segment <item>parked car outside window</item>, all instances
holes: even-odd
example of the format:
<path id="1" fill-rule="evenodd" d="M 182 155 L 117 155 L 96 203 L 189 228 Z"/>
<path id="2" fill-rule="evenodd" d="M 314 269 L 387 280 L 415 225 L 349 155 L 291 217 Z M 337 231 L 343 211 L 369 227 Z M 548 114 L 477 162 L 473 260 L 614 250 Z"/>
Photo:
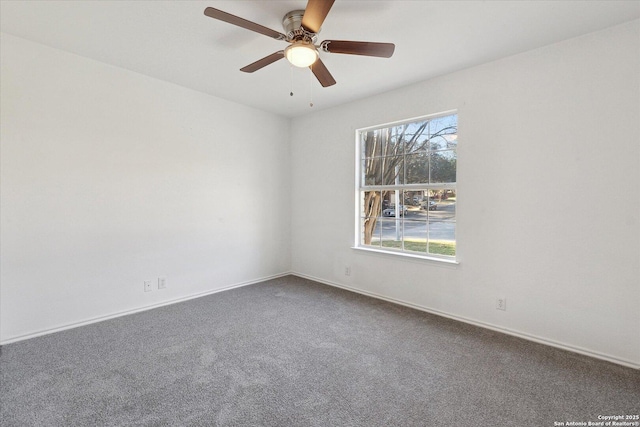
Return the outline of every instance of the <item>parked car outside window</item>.
<path id="1" fill-rule="evenodd" d="M 388 217 L 394 217 L 396 216 L 395 207 L 393 206 L 391 207 L 383 210 L 383 216 Z M 405 206 L 404 205 L 400 205 L 400 209 L 399 214 L 400 216 L 404 216 L 407 212 L 407 210 Z"/>
<path id="2" fill-rule="evenodd" d="M 437 203 L 431 200 L 427 201 L 425 200 L 421 205 L 421 209 L 427 209 L 431 211 L 433 210 L 437 210 Z"/>

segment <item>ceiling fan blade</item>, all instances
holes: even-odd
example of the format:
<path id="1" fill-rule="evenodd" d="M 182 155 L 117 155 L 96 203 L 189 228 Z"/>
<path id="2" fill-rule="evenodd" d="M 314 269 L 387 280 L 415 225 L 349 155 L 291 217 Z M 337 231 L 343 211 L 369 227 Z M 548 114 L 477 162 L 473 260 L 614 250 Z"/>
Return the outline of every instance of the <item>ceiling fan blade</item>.
<path id="1" fill-rule="evenodd" d="M 278 51 L 240 69 L 240 71 L 251 73 L 256 71 L 284 57 L 284 51 Z"/>
<path id="2" fill-rule="evenodd" d="M 318 33 L 335 0 L 308 0 L 308 2 L 302 20 L 301 25 L 306 29 L 314 33 Z"/>
<path id="3" fill-rule="evenodd" d="M 389 58 L 393 55 L 396 46 L 392 43 L 362 42 L 356 41 L 324 40 L 321 44 L 323 50 L 331 53 L 348 54 L 369 56 Z"/>
<path id="4" fill-rule="evenodd" d="M 320 83 L 323 87 L 327 87 L 336 84 L 335 80 L 326 67 L 322 61 L 318 58 L 315 63 L 314 63 L 309 67 Z"/>
<path id="5" fill-rule="evenodd" d="M 206 16 L 232 24 L 279 40 L 285 40 L 286 36 L 279 32 L 247 20 L 228 13 L 211 7 L 207 7 L 204 12 Z"/>

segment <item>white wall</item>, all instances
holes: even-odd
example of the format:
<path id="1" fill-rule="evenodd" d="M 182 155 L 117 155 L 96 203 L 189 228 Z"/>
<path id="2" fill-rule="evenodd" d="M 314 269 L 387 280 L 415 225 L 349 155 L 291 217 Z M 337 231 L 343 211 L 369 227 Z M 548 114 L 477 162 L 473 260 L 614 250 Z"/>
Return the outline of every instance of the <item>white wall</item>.
<path id="1" fill-rule="evenodd" d="M 1 56 L 1 237 L 0 342 L 6 342 L 48 330 L 289 272 L 290 236 L 289 199 L 289 120 L 17 38 L 2 33 Z M 143 293 L 143 280 L 156 280 L 160 276 L 167 277 L 168 289 Z"/>
<path id="2" fill-rule="evenodd" d="M 640 117 L 640 21 L 634 22 L 414 85 L 365 100 L 289 120 L 2 34 L 1 79 L 0 343 L 50 330 L 245 283 L 293 270 L 298 274 L 520 335 L 640 367 Z M 459 112 L 458 266 L 406 259 L 352 250 L 354 221 L 354 130 L 363 127 L 456 108 Z M 142 280 L 167 277 L 168 290 L 142 293 Z M 507 296 L 507 312 L 494 309 L 497 295 Z M 351 266 L 352 276 L 344 276 L 344 266 Z"/>
<path id="3" fill-rule="evenodd" d="M 292 270 L 298 274 L 412 305 L 640 368 L 640 171 L 640 20 L 634 22 L 410 86 L 361 101 L 295 119 L 292 125 Z M 459 110 L 458 211 L 457 237 L 460 264 L 456 266 L 353 250 L 355 129 L 452 109 Z M 507 312 L 495 310 L 496 296 L 507 297 Z M 344 276 L 344 266 L 351 266 L 351 277 Z"/>

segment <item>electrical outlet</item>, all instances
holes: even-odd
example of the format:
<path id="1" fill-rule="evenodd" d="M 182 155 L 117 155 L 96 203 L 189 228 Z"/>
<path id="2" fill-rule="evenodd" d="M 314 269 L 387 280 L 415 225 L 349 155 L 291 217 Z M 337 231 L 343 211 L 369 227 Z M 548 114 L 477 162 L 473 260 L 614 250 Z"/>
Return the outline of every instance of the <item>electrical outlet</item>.
<path id="1" fill-rule="evenodd" d="M 152 291 L 152 281 L 148 280 L 145 280 L 144 283 L 144 290 L 145 292 L 149 292 Z"/>
<path id="2" fill-rule="evenodd" d="M 345 276 L 350 276 L 351 274 L 351 270 L 350 266 L 346 266 L 345 269 Z"/>
<path id="3" fill-rule="evenodd" d="M 504 297 L 498 297 L 497 299 L 497 303 L 496 307 L 499 311 L 500 310 L 506 311 L 506 298 Z"/>
<path id="4" fill-rule="evenodd" d="M 159 278 L 158 279 L 158 289 L 165 289 L 166 287 L 166 278 L 162 277 L 161 277 Z"/>

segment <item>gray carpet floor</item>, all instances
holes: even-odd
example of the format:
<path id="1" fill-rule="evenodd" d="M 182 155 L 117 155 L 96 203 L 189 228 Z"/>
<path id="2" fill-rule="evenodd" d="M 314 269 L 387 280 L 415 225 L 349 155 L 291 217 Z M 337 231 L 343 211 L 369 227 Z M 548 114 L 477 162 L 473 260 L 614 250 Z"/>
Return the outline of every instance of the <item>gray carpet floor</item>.
<path id="1" fill-rule="evenodd" d="M 556 349 L 295 277 L 290 276 L 4 346 L 0 358 L 0 426 L 471 426 L 553 426 L 557 423 L 598 421 L 598 416 L 640 413 L 640 371 Z"/>

